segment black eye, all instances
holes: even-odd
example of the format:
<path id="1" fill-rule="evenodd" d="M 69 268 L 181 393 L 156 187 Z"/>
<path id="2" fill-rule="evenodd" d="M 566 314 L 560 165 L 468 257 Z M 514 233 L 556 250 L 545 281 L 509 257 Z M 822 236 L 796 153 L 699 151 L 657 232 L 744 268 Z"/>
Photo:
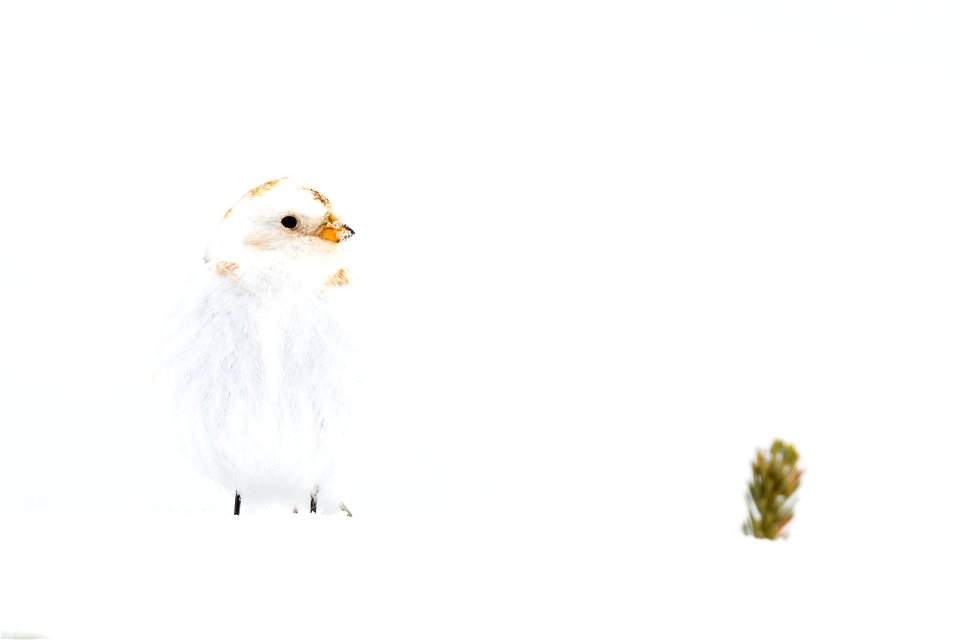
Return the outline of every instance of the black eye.
<path id="1" fill-rule="evenodd" d="M 289 229 L 295 228 L 298 224 L 298 220 L 293 216 L 285 216 L 280 221 L 283 226 Z"/>

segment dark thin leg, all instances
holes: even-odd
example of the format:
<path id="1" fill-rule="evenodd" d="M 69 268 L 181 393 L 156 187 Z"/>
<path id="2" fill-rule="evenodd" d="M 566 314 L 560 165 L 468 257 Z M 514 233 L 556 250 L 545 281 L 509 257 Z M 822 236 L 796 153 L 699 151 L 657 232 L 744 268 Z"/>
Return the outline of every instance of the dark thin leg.
<path id="1" fill-rule="evenodd" d="M 310 513 L 316 513 L 317 509 L 317 490 L 311 494 L 310 501 Z"/>
<path id="2" fill-rule="evenodd" d="M 240 512 L 241 497 L 238 491 L 235 494 L 234 515 L 238 516 Z"/>

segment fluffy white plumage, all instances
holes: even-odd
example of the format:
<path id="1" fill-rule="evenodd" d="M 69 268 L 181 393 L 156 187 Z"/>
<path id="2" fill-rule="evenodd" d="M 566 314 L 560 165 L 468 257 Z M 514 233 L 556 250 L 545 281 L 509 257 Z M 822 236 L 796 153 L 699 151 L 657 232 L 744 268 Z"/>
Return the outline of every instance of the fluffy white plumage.
<path id="1" fill-rule="evenodd" d="M 346 263 L 352 231 L 335 216 L 328 200 L 314 189 L 292 180 L 282 178 L 251 190 L 226 213 L 207 249 L 204 264 L 188 284 L 173 318 L 161 375 L 170 396 L 174 419 L 183 427 L 187 447 L 201 468 L 223 487 L 239 493 L 243 501 L 273 502 L 302 507 L 315 492 L 318 511 L 330 513 L 341 509 L 335 474 L 336 451 L 348 417 L 353 375 L 343 296 L 348 293 Z"/>

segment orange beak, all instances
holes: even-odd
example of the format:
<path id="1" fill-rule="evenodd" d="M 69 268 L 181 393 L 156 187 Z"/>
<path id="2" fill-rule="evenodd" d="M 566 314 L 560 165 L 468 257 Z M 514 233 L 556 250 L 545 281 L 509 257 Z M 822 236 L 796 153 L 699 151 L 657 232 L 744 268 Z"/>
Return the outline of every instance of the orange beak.
<path id="1" fill-rule="evenodd" d="M 316 234 L 320 238 L 337 243 L 350 238 L 354 235 L 354 231 L 348 226 L 342 223 L 334 214 L 329 214 L 324 220 Z"/>

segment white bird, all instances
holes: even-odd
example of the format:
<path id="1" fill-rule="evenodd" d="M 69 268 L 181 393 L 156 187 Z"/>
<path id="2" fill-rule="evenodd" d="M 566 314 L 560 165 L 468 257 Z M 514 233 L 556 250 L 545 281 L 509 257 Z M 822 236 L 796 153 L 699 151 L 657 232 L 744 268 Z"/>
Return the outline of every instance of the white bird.
<path id="1" fill-rule="evenodd" d="M 287 178 L 269 181 L 251 190 L 226 212 L 207 248 L 204 265 L 191 280 L 173 317 L 162 370 L 175 418 L 184 429 L 185 443 L 198 465 L 220 485 L 235 492 L 234 513 L 239 515 L 240 499 L 293 505 L 294 512 L 309 499 L 311 511 L 350 513 L 337 495 L 335 468 L 337 449 L 348 416 L 353 375 L 350 343 L 343 299 L 349 284 L 346 267 L 349 240 L 355 233 L 334 214 L 329 200 L 317 190 Z"/>

